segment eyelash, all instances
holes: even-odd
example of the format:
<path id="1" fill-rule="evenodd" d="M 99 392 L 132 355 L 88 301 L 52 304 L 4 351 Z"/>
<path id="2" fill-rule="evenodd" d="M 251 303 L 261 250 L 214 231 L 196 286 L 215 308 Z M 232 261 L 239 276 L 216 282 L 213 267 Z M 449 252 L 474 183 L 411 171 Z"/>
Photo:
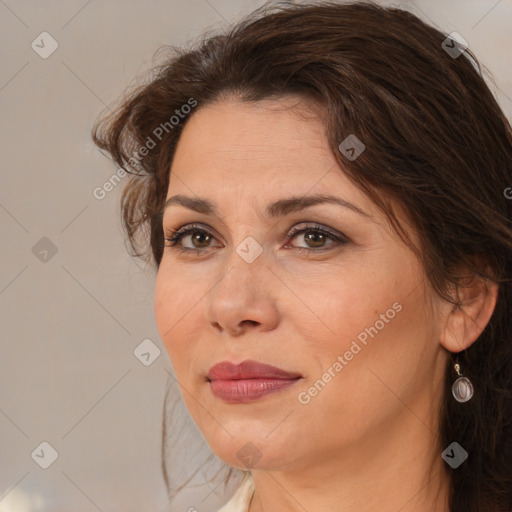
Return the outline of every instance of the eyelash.
<path id="1" fill-rule="evenodd" d="M 178 245 L 182 238 L 192 233 L 199 233 L 211 236 L 213 239 L 213 234 L 196 224 L 192 224 L 180 228 L 173 232 L 165 235 L 164 240 L 170 244 L 164 246 L 170 249 L 178 250 L 182 253 L 190 253 L 201 254 L 212 247 L 190 249 Z M 300 251 L 305 251 L 310 253 L 315 252 L 322 252 L 329 249 L 330 246 L 346 245 L 347 239 L 323 228 L 316 224 L 301 228 L 293 228 L 287 236 L 292 239 L 306 232 L 314 232 L 319 233 L 335 241 L 324 247 L 320 248 L 294 247 Z"/>

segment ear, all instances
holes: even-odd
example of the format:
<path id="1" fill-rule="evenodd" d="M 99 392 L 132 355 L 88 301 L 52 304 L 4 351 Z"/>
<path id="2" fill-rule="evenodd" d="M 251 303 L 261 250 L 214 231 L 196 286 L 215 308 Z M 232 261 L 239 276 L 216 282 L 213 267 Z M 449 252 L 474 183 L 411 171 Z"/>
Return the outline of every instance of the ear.
<path id="1" fill-rule="evenodd" d="M 490 281 L 474 275 L 464 283 L 452 288 L 452 295 L 459 303 L 455 305 L 445 302 L 446 313 L 444 329 L 442 327 L 440 341 L 443 347 L 453 353 L 458 353 L 472 345 L 482 333 L 489 321 L 495 309 L 498 293 L 498 285 Z"/>

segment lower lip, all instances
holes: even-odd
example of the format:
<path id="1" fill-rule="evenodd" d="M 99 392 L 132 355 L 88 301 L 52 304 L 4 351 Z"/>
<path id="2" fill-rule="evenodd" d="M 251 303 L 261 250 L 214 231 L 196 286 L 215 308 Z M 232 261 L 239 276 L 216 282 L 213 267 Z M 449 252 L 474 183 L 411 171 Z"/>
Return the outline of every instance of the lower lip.
<path id="1" fill-rule="evenodd" d="M 265 396 L 285 389 L 292 385 L 300 379 L 257 378 L 253 379 L 227 380 L 218 380 L 210 381 L 210 386 L 212 391 L 215 396 L 229 403 L 245 403 L 257 400 Z"/>

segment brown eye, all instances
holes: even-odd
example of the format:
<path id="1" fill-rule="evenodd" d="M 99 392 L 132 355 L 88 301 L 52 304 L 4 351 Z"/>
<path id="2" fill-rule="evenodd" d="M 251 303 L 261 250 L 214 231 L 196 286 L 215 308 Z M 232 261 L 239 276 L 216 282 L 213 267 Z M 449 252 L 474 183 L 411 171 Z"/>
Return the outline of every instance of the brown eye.
<path id="1" fill-rule="evenodd" d="M 324 234 L 317 231 L 307 231 L 309 232 L 305 232 L 305 236 L 304 238 L 305 240 L 308 244 L 309 245 L 313 247 L 320 247 L 324 246 L 325 240 L 329 237 Z"/>
<path id="2" fill-rule="evenodd" d="M 207 247 L 210 241 L 211 237 L 211 236 L 203 231 L 198 231 L 196 232 L 192 232 L 195 233 L 189 236 L 191 236 L 192 244 L 196 247 L 202 248 Z"/>
<path id="3" fill-rule="evenodd" d="M 298 229 L 294 229 L 288 236 L 293 239 L 296 238 L 300 235 L 304 235 L 304 240 L 307 246 L 297 247 L 300 251 L 301 249 L 314 251 L 316 248 L 320 251 L 327 248 L 332 245 L 338 246 L 338 245 L 347 243 L 347 241 L 341 236 L 326 230 L 320 226 L 316 225 Z M 326 240 L 331 240 L 332 242 L 326 244 Z"/>
<path id="4" fill-rule="evenodd" d="M 164 240 L 169 243 L 166 247 L 174 248 L 178 248 L 183 251 L 199 251 L 208 248 L 213 238 L 212 234 L 206 230 L 197 226 L 191 225 L 177 230 L 172 237 L 164 238 Z M 182 240 L 189 237 L 190 237 L 190 242 L 192 246 L 187 247 L 182 244 Z"/>

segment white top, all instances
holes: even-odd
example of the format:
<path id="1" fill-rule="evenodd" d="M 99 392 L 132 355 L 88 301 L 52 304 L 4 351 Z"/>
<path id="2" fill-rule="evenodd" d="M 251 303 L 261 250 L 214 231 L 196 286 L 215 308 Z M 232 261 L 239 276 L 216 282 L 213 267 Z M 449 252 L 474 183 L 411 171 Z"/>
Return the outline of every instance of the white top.
<path id="1" fill-rule="evenodd" d="M 249 507 L 254 491 L 254 483 L 250 472 L 246 472 L 240 486 L 232 497 L 218 512 L 248 512 Z"/>

